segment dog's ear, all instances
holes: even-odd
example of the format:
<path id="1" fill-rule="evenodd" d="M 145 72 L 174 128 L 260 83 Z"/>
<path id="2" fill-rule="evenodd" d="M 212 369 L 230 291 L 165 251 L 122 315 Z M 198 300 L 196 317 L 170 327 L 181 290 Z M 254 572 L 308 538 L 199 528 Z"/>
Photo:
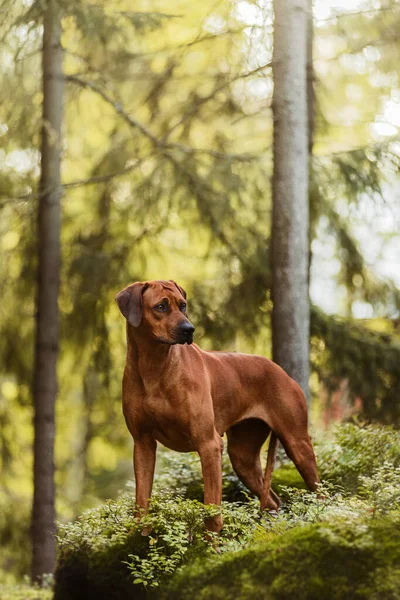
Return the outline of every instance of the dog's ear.
<path id="1" fill-rule="evenodd" d="M 185 299 L 187 298 L 186 291 L 174 281 L 172 280 L 169 281 L 174 284 Z"/>
<path id="2" fill-rule="evenodd" d="M 140 325 L 142 319 L 143 309 L 143 294 L 148 285 L 148 283 L 137 282 L 125 288 L 116 295 L 115 299 L 122 314 L 132 326 L 137 327 Z"/>

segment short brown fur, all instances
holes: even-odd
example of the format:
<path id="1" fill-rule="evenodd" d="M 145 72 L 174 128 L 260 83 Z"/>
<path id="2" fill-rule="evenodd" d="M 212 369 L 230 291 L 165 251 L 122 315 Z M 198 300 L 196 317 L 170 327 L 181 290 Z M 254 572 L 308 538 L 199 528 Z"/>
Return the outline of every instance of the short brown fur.
<path id="1" fill-rule="evenodd" d="M 302 389 L 279 366 L 264 357 L 237 353 L 205 352 L 192 342 L 194 329 L 186 315 L 186 292 L 172 281 L 136 282 L 123 290 L 115 297 L 120 309 L 127 320 L 127 354 L 123 382 L 123 411 L 128 428 L 134 440 L 134 461 L 137 516 L 147 510 L 151 494 L 155 463 L 157 441 L 171 449 L 181 452 L 197 451 L 200 456 L 204 482 L 204 503 L 220 505 L 222 492 L 221 457 L 223 445 L 222 436 L 227 434 L 229 456 L 235 471 L 246 486 L 260 498 L 261 509 L 278 509 L 280 500 L 270 486 L 277 441 L 282 443 L 310 490 L 316 490 L 319 481 L 314 453 L 307 429 L 307 407 Z M 260 449 L 270 435 L 270 448 L 265 475 L 261 470 Z M 208 530 L 218 532 L 222 529 L 222 519 L 219 515 L 207 521 Z"/>

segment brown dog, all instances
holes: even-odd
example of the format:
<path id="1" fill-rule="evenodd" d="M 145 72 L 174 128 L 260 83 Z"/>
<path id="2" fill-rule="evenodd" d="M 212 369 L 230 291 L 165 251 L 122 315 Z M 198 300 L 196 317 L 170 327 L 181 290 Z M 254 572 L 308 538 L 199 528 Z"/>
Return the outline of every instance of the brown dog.
<path id="1" fill-rule="evenodd" d="M 307 430 L 307 407 L 301 388 L 278 365 L 263 357 L 237 353 L 205 352 L 192 342 L 195 329 L 187 317 L 186 292 L 173 281 L 136 282 L 123 290 L 115 297 L 121 312 L 127 321 L 127 355 L 123 381 L 123 411 L 128 428 L 134 440 L 134 465 L 136 484 L 136 503 L 138 515 L 148 507 L 154 474 L 157 441 L 171 449 L 181 452 L 197 451 L 200 456 L 204 481 L 204 503 L 220 505 L 222 492 L 221 458 L 223 433 L 227 434 L 229 456 L 235 471 L 246 487 L 260 498 L 261 509 L 279 507 L 279 499 L 270 486 L 278 438 L 310 489 L 315 491 L 319 479 L 313 450 Z M 263 477 L 260 461 L 260 449 L 271 432 L 266 471 Z M 207 521 L 208 530 L 220 532 L 223 518 L 219 515 Z"/>

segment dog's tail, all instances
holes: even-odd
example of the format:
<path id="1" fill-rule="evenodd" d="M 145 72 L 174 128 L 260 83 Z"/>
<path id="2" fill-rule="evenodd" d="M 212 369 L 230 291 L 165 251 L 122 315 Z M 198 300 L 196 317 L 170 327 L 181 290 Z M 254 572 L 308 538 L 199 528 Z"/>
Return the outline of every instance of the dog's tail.
<path id="1" fill-rule="evenodd" d="M 280 502 L 279 498 L 271 488 L 271 483 L 279 440 L 275 433 L 271 431 L 269 442 L 267 460 L 264 477 L 262 495 L 260 499 L 260 507 L 262 511 L 266 508 L 273 509 L 278 509 Z"/>

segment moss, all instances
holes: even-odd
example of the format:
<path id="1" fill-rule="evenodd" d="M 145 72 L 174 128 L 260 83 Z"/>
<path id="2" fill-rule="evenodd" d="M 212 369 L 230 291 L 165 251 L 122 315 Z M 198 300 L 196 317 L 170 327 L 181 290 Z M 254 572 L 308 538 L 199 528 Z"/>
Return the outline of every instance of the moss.
<path id="1" fill-rule="evenodd" d="M 274 471 L 273 475 L 272 484 L 274 490 L 279 494 L 283 487 L 290 487 L 300 489 L 307 489 L 304 481 L 293 464 L 285 464 Z"/>
<path id="2" fill-rule="evenodd" d="M 368 525 L 340 522 L 333 524 L 321 523 L 298 527 L 276 538 L 270 542 L 258 545 L 204 564 L 195 563 L 177 573 L 162 596 L 163 600 L 183 600 L 192 597 L 198 600 L 254 600 L 258 599 L 285 600 L 293 599 L 300 600 L 342 600 L 346 599 L 371 600 L 400 600 L 400 516 L 395 520 L 371 521 Z"/>

